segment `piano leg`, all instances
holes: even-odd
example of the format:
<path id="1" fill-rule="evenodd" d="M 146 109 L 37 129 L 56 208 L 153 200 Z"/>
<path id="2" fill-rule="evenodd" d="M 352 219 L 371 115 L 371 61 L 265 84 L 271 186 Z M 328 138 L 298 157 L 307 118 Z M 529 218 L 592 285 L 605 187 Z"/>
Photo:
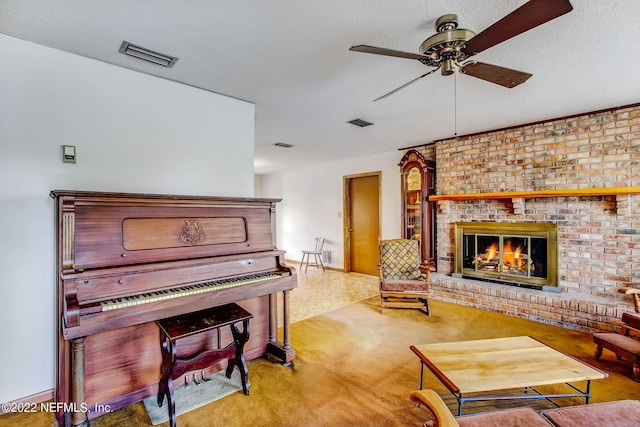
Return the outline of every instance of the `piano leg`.
<path id="1" fill-rule="evenodd" d="M 267 352 L 280 359 L 284 365 L 289 366 L 291 361 L 295 358 L 295 351 L 290 344 L 290 333 L 289 294 L 290 290 L 283 290 L 283 341 L 279 342 L 277 338 L 277 331 L 278 327 L 277 316 L 277 294 L 269 294 L 269 340 Z"/>
<path id="2" fill-rule="evenodd" d="M 289 301 L 289 290 L 285 290 L 283 293 L 283 348 L 285 351 L 292 350 L 290 343 L 290 329 L 289 331 L 290 324 Z"/>
<path id="3" fill-rule="evenodd" d="M 71 340 L 71 364 L 72 368 L 71 389 L 71 422 L 73 427 L 84 426 L 89 426 L 86 410 L 83 410 L 86 405 L 85 400 L 85 391 L 84 387 L 85 381 L 84 345 L 85 337 L 75 339 Z"/>
<path id="4" fill-rule="evenodd" d="M 277 334 L 277 326 L 278 322 L 277 315 L 277 294 L 272 293 L 268 295 L 269 321 L 269 344 L 276 342 L 278 337 Z"/>

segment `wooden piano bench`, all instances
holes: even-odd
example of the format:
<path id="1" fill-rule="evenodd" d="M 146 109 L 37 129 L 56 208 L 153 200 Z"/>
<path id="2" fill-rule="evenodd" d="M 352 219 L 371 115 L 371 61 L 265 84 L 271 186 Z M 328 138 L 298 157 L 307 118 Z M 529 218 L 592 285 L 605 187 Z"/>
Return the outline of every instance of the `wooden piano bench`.
<path id="1" fill-rule="evenodd" d="M 230 379 L 235 365 L 239 369 L 241 378 L 243 393 L 249 396 L 248 372 L 243 352 L 244 345 L 249 340 L 249 319 L 254 316 L 236 304 L 232 303 L 204 310 L 157 321 L 161 332 L 162 365 L 161 370 L 162 375 L 159 385 L 158 398 L 158 405 L 162 406 L 165 394 L 167 396 L 170 425 L 176 427 L 176 420 L 173 381 L 190 371 L 201 371 L 220 361 L 227 359 L 226 377 Z M 183 357 L 176 357 L 177 342 L 181 339 L 215 329 L 219 329 L 225 326 L 230 326 L 234 341 L 223 348 L 213 349 L 202 351 Z M 240 322 L 244 324 L 241 332 L 236 325 Z M 198 383 L 194 373 L 194 382 Z M 208 381 L 203 374 L 202 379 Z"/>

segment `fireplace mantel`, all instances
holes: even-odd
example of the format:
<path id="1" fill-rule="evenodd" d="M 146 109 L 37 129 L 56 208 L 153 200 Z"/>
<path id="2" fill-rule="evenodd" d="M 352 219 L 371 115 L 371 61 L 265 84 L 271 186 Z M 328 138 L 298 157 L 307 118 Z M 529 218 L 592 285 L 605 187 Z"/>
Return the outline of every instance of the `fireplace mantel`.
<path id="1" fill-rule="evenodd" d="M 524 213 L 524 199 L 531 198 L 570 197 L 583 197 L 606 196 L 612 195 L 616 197 L 615 201 L 617 206 L 621 196 L 633 194 L 640 194 L 640 186 L 631 186 L 627 187 L 595 188 L 574 189 L 522 191 L 488 192 L 482 193 L 464 193 L 441 195 L 433 195 L 429 196 L 429 201 L 455 201 L 478 200 L 498 199 L 510 201 L 509 205 L 513 213 L 520 214 Z"/>
<path id="2" fill-rule="evenodd" d="M 620 196 L 618 195 L 640 194 L 640 186 L 632 186 L 628 187 L 597 188 L 558 190 L 513 191 L 507 192 L 466 193 L 442 195 L 433 195 L 429 196 L 429 200 L 433 201 L 448 200 L 466 200 L 489 199 L 537 198 L 546 197 L 585 197 L 611 195 Z"/>

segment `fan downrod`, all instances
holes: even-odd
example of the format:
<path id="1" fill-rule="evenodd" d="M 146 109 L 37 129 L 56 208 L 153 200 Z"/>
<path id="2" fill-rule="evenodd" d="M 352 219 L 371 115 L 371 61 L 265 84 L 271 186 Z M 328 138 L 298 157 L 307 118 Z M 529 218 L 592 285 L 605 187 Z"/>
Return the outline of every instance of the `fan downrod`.
<path id="1" fill-rule="evenodd" d="M 447 14 L 442 16 L 436 21 L 435 26 L 436 30 L 438 33 L 455 29 L 458 27 L 458 16 L 455 14 Z"/>

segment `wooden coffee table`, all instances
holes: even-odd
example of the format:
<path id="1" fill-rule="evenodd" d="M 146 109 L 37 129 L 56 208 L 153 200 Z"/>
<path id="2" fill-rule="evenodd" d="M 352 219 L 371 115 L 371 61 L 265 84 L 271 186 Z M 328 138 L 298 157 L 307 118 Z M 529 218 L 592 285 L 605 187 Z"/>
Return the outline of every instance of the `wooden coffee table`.
<path id="1" fill-rule="evenodd" d="M 503 338 L 418 345 L 409 347 L 421 360 L 420 389 L 423 385 L 423 377 L 425 365 L 444 384 L 457 400 L 458 415 L 462 414 L 463 404 L 470 402 L 493 401 L 531 401 L 544 399 L 552 404 L 552 398 L 571 397 L 585 397 L 585 403 L 589 402 L 591 380 L 608 378 L 608 374 L 589 365 L 571 356 L 554 349 L 531 337 L 521 336 Z M 533 387 L 554 384 L 565 384 L 571 389 L 566 393 L 543 394 Z M 571 383 L 586 381 L 586 389 L 581 389 Z"/>

